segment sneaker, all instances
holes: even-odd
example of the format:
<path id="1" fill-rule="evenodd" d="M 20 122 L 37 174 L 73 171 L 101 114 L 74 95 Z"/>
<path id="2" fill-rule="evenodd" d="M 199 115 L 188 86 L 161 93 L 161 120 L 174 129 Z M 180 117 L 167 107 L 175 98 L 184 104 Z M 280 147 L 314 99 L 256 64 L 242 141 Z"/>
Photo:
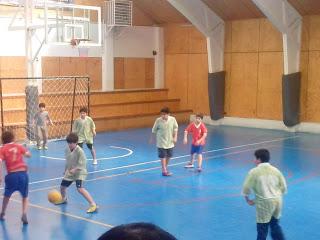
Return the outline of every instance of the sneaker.
<path id="1" fill-rule="evenodd" d="M 4 215 L 5 217 L 5 213 L 1 213 L 0 216 L 0 221 L 4 221 L 5 220 Z"/>
<path id="2" fill-rule="evenodd" d="M 37 146 L 37 149 L 40 150 L 43 148 L 41 146 Z"/>
<path id="3" fill-rule="evenodd" d="M 202 168 L 198 167 L 197 170 L 197 172 L 200 172 L 198 173 L 202 172 Z"/>
<path id="4" fill-rule="evenodd" d="M 60 205 L 68 203 L 67 202 L 67 198 L 63 199 L 62 200 L 55 203 L 53 204 L 57 205 Z"/>
<path id="5" fill-rule="evenodd" d="M 98 206 L 95 204 L 96 205 L 91 205 L 87 210 L 86 212 L 89 213 L 93 213 L 97 211 L 98 210 Z"/>
<path id="6" fill-rule="evenodd" d="M 194 165 L 192 163 L 189 163 L 183 167 L 187 168 L 194 168 Z"/>
<path id="7" fill-rule="evenodd" d="M 162 176 L 172 176 L 172 173 L 168 172 L 164 172 L 163 171 Z"/>
<path id="8" fill-rule="evenodd" d="M 43 146 L 44 151 L 45 150 L 48 150 L 48 147 L 47 146 Z"/>
<path id="9" fill-rule="evenodd" d="M 98 164 L 97 159 L 93 159 L 93 160 L 92 164 L 95 165 L 97 165 Z"/>
<path id="10" fill-rule="evenodd" d="M 24 224 L 28 224 L 28 222 L 27 215 L 25 214 L 23 214 L 21 218 L 22 223 Z"/>

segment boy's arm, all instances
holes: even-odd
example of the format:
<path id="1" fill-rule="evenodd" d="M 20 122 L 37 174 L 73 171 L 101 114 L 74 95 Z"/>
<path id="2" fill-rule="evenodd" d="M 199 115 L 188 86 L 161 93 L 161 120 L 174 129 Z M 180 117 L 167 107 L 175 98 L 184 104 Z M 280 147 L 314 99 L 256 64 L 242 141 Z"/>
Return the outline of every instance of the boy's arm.
<path id="1" fill-rule="evenodd" d="M 0 186 L 2 182 L 2 161 L 0 158 Z"/>
<path id="2" fill-rule="evenodd" d="M 30 158 L 31 156 L 31 152 L 27 150 L 24 154 L 25 157 Z"/>
<path id="3" fill-rule="evenodd" d="M 174 117 L 174 121 L 173 136 L 173 140 L 175 144 L 177 142 L 178 128 L 178 124 L 175 118 Z"/>
<path id="4" fill-rule="evenodd" d="M 96 136 L 96 129 L 95 124 L 92 118 L 91 119 L 91 129 L 93 136 Z"/>
<path id="5" fill-rule="evenodd" d="M 188 138 L 187 140 L 188 132 L 186 129 L 184 132 L 184 138 L 183 143 L 186 144 L 187 144 Z"/>
<path id="6" fill-rule="evenodd" d="M 252 200 L 250 200 L 249 196 L 251 191 L 252 185 L 253 180 L 251 172 L 249 172 L 244 182 L 242 190 L 242 196 L 243 194 L 246 201 L 249 205 L 254 205 L 254 201 Z"/>
<path id="7" fill-rule="evenodd" d="M 53 123 L 49 115 L 49 114 L 48 112 L 47 118 L 49 122 L 50 125 L 53 125 Z"/>

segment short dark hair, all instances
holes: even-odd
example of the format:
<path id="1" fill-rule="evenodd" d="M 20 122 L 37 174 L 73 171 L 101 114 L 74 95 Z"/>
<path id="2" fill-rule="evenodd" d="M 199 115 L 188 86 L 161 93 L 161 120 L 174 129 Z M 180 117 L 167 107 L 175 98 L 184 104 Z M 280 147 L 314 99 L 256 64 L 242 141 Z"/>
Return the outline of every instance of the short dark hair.
<path id="1" fill-rule="evenodd" d="M 81 107 L 79 111 L 80 113 L 83 112 L 88 113 L 88 111 L 87 107 Z"/>
<path id="2" fill-rule="evenodd" d="M 254 154 L 256 158 L 257 159 L 261 161 L 262 163 L 267 162 L 269 162 L 270 158 L 270 154 L 268 150 L 266 149 L 259 149 L 257 150 L 256 150 Z"/>
<path id="3" fill-rule="evenodd" d="M 203 114 L 202 113 L 198 113 L 197 112 L 196 117 L 203 119 Z"/>
<path id="4" fill-rule="evenodd" d="M 70 133 L 66 138 L 67 143 L 77 143 L 78 141 L 78 135 L 75 133 Z"/>
<path id="5" fill-rule="evenodd" d="M 139 223 L 133 223 L 120 225 L 113 228 L 108 231 L 99 237 L 98 240 L 177 240 L 175 237 L 166 231 L 155 225 L 151 223 L 137 222 Z"/>
<path id="6" fill-rule="evenodd" d="M 9 131 L 4 131 L 2 134 L 2 143 L 5 144 L 12 142 L 13 142 L 15 137 L 14 136 L 13 132 Z"/>
<path id="7" fill-rule="evenodd" d="M 39 108 L 45 108 L 46 107 L 45 102 L 44 104 L 43 102 L 39 104 Z"/>
<path id="8" fill-rule="evenodd" d="M 161 113 L 169 114 L 170 113 L 170 109 L 168 107 L 164 107 L 160 110 L 160 114 Z"/>

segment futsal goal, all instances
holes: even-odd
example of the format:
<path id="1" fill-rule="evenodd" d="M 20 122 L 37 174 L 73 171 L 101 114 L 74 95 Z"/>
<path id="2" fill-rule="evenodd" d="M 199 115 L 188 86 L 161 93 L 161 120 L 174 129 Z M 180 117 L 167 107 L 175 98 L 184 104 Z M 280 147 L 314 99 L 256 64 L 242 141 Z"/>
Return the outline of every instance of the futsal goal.
<path id="1" fill-rule="evenodd" d="M 87 107 L 90 112 L 90 78 L 86 76 L 63 76 L 61 77 L 21 78 L 0 78 L 0 88 L 1 132 L 8 130 L 13 131 L 17 140 L 26 143 L 34 143 L 36 136 L 35 116 L 39 109 L 39 103 L 43 103 L 47 106 L 44 110 L 48 112 L 53 125 L 48 125 L 48 140 L 55 140 L 64 139 L 67 134 L 71 132 L 74 119 L 79 118 L 79 111 L 81 107 Z"/>

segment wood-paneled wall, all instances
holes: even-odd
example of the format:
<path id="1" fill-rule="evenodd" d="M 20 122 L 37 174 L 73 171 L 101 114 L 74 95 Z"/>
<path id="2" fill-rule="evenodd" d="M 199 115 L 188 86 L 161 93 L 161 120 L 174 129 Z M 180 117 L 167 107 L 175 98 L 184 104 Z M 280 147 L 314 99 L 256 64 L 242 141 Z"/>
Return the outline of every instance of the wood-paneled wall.
<path id="1" fill-rule="evenodd" d="M 169 98 L 181 98 L 181 107 L 185 109 L 192 109 L 196 112 L 201 112 L 205 114 L 209 114 L 208 97 L 208 85 L 207 81 L 208 75 L 207 53 L 206 46 L 206 40 L 204 36 L 192 26 L 169 25 L 165 27 L 164 31 L 165 41 L 165 87 L 169 89 Z"/>
<path id="2" fill-rule="evenodd" d="M 0 77 L 2 78 L 9 77 L 7 78 L 21 77 L 25 77 L 27 72 L 26 67 L 26 58 L 22 56 L 1 56 L 0 59 Z M 25 87 L 27 83 L 26 80 L 17 80 L 12 79 L 8 80 L 2 80 L 2 84 L 3 92 L 4 94 L 9 93 L 24 93 L 25 91 Z"/>
<path id="3" fill-rule="evenodd" d="M 90 86 L 91 90 L 101 90 L 102 86 L 102 59 L 98 57 L 87 57 L 83 58 L 73 57 L 42 57 L 42 73 L 43 77 L 48 76 L 89 76 L 91 81 Z"/>
<path id="4" fill-rule="evenodd" d="M 266 18 L 226 22 L 225 55 L 226 84 L 225 93 L 225 110 L 226 116 L 237 117 L 282 120 L 282 86 L 283 64 L 282 35 Z M 180 97 L 182 106 L 190 108 L 195 112 L 202 112 L 209 114 L 207 86 L 207 58 L 205 38 L 191 26 L 185 26 L 170 25 L 165 28 L 165 76 L 166 86 L 169 90 L 169 97 Z M 320 122 L 320 15 L 304 16 L 303 21 L 301 56 L 301 65 L 300 70 L 302 74 L 301 85 L 301 122 Z"/>
<path id="5" fill-rule="evenodd" d="M 154 88 L 154 58 L 114 58 L 114 83 L 115 89 L 126 89 L 147 88 Z"/>

